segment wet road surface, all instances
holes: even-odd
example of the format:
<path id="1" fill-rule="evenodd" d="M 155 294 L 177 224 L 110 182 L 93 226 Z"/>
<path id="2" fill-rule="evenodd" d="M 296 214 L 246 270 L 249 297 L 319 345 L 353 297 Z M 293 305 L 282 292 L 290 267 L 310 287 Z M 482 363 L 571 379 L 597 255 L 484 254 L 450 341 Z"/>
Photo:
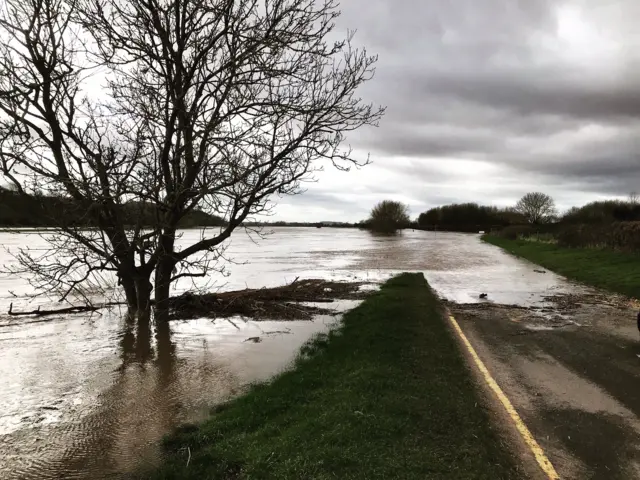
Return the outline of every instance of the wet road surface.
<path id="1" fill-rule="evenodd" d="M 640 478 L 640 339 L 635 322 L 637 308 L 621 298 L 592 290 L 581 289 L 582 293 L 566 297 L 562 295 L 549 299 L 548 303 L 537 308 L 522 308 L 494 304 L 448 305 L 451 311 L 476 350 L 548 456 L 562 479 L 582 479 L 621 480 Z"/>

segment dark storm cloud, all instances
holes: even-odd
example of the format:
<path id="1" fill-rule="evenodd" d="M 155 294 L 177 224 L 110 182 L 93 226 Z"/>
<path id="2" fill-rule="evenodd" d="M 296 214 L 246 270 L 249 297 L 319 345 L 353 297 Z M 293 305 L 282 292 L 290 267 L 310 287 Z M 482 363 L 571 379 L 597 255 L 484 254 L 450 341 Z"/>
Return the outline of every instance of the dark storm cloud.
<path id="1" fill-rule="evenodd" d="M 637 129 L 630 129 L 615 135 L 612 139 L 595 141 L 587 139 L 577 146 L 561 153 L 543 154 L 531 154 L 523 158 L 516 159 L 506 156 L 500 159 L 517 173 L 534 173 L 546 175 L 550 182 L 555 182 L 559 185 L 568 182 L 583 183 L 586 191 L 591 191 L 613 195 L 624 195 L 631 191 L 640 190 L 640 137 Z"/>
<path id="2" fill-rule="evenodd" d="M 540 180 L 558 189 L 572 188 L 577 198 L 589 194 L 624 195 L 640 181 L 640 63 L 634 55 L 640 44 L 633 36 L 619 36 L 618 63 L 606 55 L 590 57 L 589 45 L 579 52 L 587 61 L 574 61 L 558 47 L 558 8 L 567 5 L 581 7 L 586 20 L 598 25 L 608 22 L 611 31 L 626 31 L 595 7 L 603 6 L 595 0 L 486 0 L 422 1 L 350 0 L 343 3 L 343 17 L 339 24 L 357 29 L 356 42 L 381 55 L 376 78 L 364 88 L 363 98 L 387 105 L 387 114 L 378 129 L 362 130 L 349 138 L 357 148 L 370 151 L 377 164 L 407 176 L 407 181 L 418 174 L 444 182 L 459 179 L 459 174 L 445 168 L 439 176 L 436 166 L 462 159 L 491 163 L 503 171 L 477 180 L 478 184 L 490 182 L 498 177 Z M 632 0 L 616 0 L 606 4 L 618 10 L 617 23 L 636 18 L 639 6 Z M 411 157 L 415 163 L 398 163 L 393 157 Z M 428 203 L 437 196 L 423 193 L 423 200 Z M 403 184 L 393 184 L 400 191 Z"/>
<path id="3" fill-rule="evenodd" d="M 557 70 L 524 72 L 496 71 L 479 74 L 468 71 L 456 72 L 439 72 L 418 80 L 425 90 L 425 95 L 434 95 L 457 99 L 474 104 L 486 105 L 507 110 L 517 115 L 551 114 L 595 121 L 616 121 L 620 118 L 640 118 L 640 77 L 635 76 L 628 79 L 622 79 L 612 85 L 600 84 L 592 84 L 586 78 L 559 78 Z"/>
<path id="4" fill-rule="evenodd" d="M 366 139 L 367 145 L 377 151 L 404 156 L 412 156 L 419 157 L 423 156 L 427 151 L 429 155 L 438 157 L 447 156 L 454 156 L 469 153 L 500 148 L 502 141 L 494 136 L 492 132 L 483 131 L 479 129 L 473 129 L 449 127 L 445 125 L 432 125 L 428 126 L 422 125 L 398 124 L 386 127 L 383 135 L 373 134 Z"/>

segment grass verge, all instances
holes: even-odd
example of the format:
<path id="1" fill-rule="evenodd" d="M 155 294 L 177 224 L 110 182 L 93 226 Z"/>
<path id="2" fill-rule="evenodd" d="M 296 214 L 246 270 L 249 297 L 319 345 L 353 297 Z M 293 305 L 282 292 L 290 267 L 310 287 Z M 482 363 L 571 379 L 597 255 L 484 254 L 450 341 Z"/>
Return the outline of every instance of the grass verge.
<path id="1" fill-rule="evenodd" d="M 558 247 L 554 244 L 522 240 L 511 240 L 493 236 L 484 236 L 482 240 L 502 248 L 508 252 L 526 259 L 569 278 L 591 286 L 597 287 L 634 298 L 640 298 L 640 254 L 634 254 L 603 250 Z"/>
<path id="2" fill-rule="evenodd" d="M 512 458 L 504 449 L 492 427 L 486 410 L 477 403 L 476 388 L 463 358 L 442 315 L 438 302 L 421 274 L 403 274 L 389 281 L 359 307 L 347 313 L 340 329 L 315 339 L 304 348 L 293 369 L 278 376 L 270 383 L 256 386 L 247 394 L 218 409 L 204 424 L 183 428 L 166 440 L 167 461 L 150 478 L 199 479 L 258 478 L 263 479 L 486 479 L 519 478 Z"/>

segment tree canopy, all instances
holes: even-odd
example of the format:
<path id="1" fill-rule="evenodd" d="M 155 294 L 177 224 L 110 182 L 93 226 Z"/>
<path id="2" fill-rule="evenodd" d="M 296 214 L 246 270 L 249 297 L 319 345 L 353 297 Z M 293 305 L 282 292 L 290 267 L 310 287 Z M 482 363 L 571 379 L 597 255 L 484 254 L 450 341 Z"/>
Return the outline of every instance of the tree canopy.
<path id="1" fill-rule="evenodd" d="M 506 209 L 493 206 L 485 206 L 474 203 L 464 203 L 460 204 L 453 204 L 436 207 L 420 214 L 418 218 L 418 226 L 424 228 L 439 228 L 443 229 L 467 232 L 472 232 L 493 227 L 500 227 L 524 222 L 523 217 L 512 209 Z"/>
<path id="2" fill-rule="evenodd" d="M 399 229 L 407 227 L 410 223 L 409 211 L 408 206 L 400 202 L 391 200 L 384 200 L 375 205 L 372 210 L 367 223 L 370 229 L 380 232 L 391 233 Z"/>
<path id="3" fill-rule="evenodd" d="M 552 220 L 556 216 L 557 212 L 553 198 L 546 194 L 539 192 L 531 192 L 524 195 L 517 203 L 515 207 L 515 210 L 524 216 L 528 223 L 535 224 L 546 223 Z"/>

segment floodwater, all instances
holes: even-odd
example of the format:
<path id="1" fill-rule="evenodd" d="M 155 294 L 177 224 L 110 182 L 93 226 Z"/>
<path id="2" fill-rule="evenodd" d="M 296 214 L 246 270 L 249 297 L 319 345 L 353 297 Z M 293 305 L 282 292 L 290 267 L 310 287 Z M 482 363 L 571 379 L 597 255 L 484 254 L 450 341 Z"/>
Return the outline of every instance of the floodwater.
<path id="1" fill-rule="evenodd" d="M 53 303 L 49 299 L 28 300 L 31 290 L 25 277 L 0 275 L 0 478 L 68 478 L 87 479 L 118 478 L 138 467 L 157 462 L 160 454 L 159 440 L 175 426 L 205 418 L 211 407 L 241 393 L 251 382 L 264 381 L 288 366 L 306 340 L 339 324 L 339 312 L 356 304 L 347 302 L 337 306 L 336 314 L 295 322 L 196 319 L 172 323 L 169 332 L 134 332 L 119 311 L 107 311 L 102 314 L 47 317 L 45 322 L 30 318 L 14 319 L 4 314 L 13 302 L 15 310 Z M 529 305 L 542 304 L 544 295 L 573 291 L 577 288 L 549 272 L 542 274 L 534 271 L 536 267 L 481 242 L 477 235 L 408 231 L 393 237 L 375 236 L 365 231 L 338 229 L 279 228 L 263 238 L 238 231 L 227 245 L 228 273 L 203 280 L 195 286 L 228 290 L 281 285 L 299 277 L 380 282 L 401 271 L 421 271 L 441 296 L 460 303 L 478 302 L 479 293 L 488 293 L 488 301 Z M 33 249 L 43 248 L 43 242 L 37 233 L 0 233 L 0 243 L 11 250 L 28 245 Z M 189 243 L 199 232 L 186 230 L 180 242 Z M 12 263 L 12 256 L 0 251 L 0 264 Z M 177 285 L 175 293 L 195 287 L 187 282 Z M 258 335 L 260 343 L 245 341 Z"/>

